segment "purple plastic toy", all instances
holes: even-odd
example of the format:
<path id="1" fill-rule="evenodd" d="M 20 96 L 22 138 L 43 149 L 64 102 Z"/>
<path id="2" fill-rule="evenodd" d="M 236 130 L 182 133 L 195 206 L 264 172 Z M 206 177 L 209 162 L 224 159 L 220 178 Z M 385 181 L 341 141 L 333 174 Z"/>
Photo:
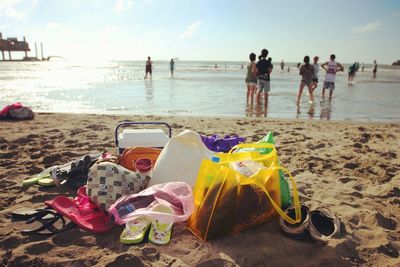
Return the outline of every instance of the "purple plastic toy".
<path id="1" fill-rule="evenodd" d="M 215 152 L 228 152 L 236 145 L 245 142 L 246 138 L 242 137 L 240 137 L 237 135 L 226 135 L 225 137 L 221 137 L 215 134 L 211 136 L 207 136 L 201 135 L 201 138 L 203 142 L 206 146 L 207 148 Z"/>

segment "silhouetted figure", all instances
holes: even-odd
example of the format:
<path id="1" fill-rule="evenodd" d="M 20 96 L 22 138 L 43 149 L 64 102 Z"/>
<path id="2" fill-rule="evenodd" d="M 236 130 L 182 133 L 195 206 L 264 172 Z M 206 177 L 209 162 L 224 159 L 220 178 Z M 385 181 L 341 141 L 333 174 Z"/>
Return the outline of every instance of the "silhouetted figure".
<path id="1" fill-rule="evenodd" d="M 172 75 L 173 77 L 175 67 L 175 63 L 173 59 L 171 59 L 170 64 L 171 77 Z"/>
<path id="2" fill-rule="evenodd" d="M 378 66 L 376 60 L 374 60 L 373 69 L 373 78 L 376 78 L 376 74 Z"/>
<path id="3" fill-rule="evenodd" d="M 146 66 L 145 73 L 146 73 L 144 78 L 145 80 L 148 76 L 149 73 L 150 77 L 151 80 L 152 76 L 152 62 L 150 57 L 149 55 L 147 62 L 146 60 Z"/>

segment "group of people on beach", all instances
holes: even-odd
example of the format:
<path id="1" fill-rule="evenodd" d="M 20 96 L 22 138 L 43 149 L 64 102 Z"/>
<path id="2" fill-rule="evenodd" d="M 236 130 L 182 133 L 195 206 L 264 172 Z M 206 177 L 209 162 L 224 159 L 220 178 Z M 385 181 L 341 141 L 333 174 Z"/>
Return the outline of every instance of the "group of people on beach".
<path id="1" fill-rule="evenodd" d="M 266 108 L 268 101 L 268 97 L 270 89 L 270 74 L 273 68 L 273 66 L 270 59 L 267 58 L 269 52 L 267 49 L 263 49 L 259 58 L 259 60 L 256 64 L 256 57 L 255 53 L 251 53 L 249 57 L 250 61 L 247 65 L 247 72 L 245 81 L 247 86 L 247 104 L 250 100 L 250 104 L 252 107 L 254 99 L 254 95 L 257 94 L 257 104 L 260 104 L 261 100 L 261 96 L 264 92 L 264 104 Z"/>
<path id="2" fill-rule="evenodd" d="M 148 75 L 151 80 L 152 76 L 152 63 L 151 58 L 149 55 L 148 58 L 146 62 L 145 72 L 145 76 L 144 79 L 147 79 Z M 175 68 L 175 64 L 174 59 L 171 59 L 170 63 L 169 64 L 170 66 L 171 76 L 173 76 Z"/>
<path id="3" fill-rule="evenodd" d="M 349 66 L 348 71 L 348 83 L 351 84 L 353 83 L 353 80 L 356 74 L 360 67 L 359 62 L 354 62 L 353 64 Z M 372 68 L 373 76 L 373 78 L 376 78 L 376 76 L 378 65 L 376 60 L 374 60 Z M 361 66 L 361 71 L 364 72 L 364 69 L 365 67 L 363 63 Z"/>
<path id="4" fill-rule="evenodd" d="M 270 58 L 266 59 L 269 53 L 267 49 L 263 49 L 259 58 L 259 60 L 256 64 L 256 56 L 253 52 L 249 56 L 250 61 L 247 65 L 246 84 L 247 88 L 247 92 L 246 96 L 248 104 L 253 105 L 255 93 L 256 95 L 256 99 L 258 106 L 261 102 L 261 95 L 264 94 L 264 106 L 267 107 L 268 103 L 268 98 L 270 90 L 270 74 L 273 68 Z M 314 103 L 314 97 L 313 93 L 318 84 L 318 74 L 320 66 L 318 64 L 319 56 L 314 57 L 314 62 L 311 66 L 309 56 L 305 56 L 303 60 L 304 64 L 299 67 L 299 74 L 302 76 L 297 97 L 297 105 L 299 105 L 302 93 L 305 86 L 307 86 L 310 99 L 310 103 Z M 331 98 L 335 87 L 335 77 L 337 72 L 344 70 L 343 66 L 339 63 L 335 61 L 335 55 L 331 54 L 330 60 L 321 65 L 321 66 L 326 72 L 325 80 L 323 87 L 322 96 L 325 97 L 325 90 L 329 88 L 329 98 Z M 283 60 L 280 68 L 284 67 Z"/>
<path id="5" fill-rule="evenodd" d="M 309 102 L 312 104 L 314 103 L 314 96 L 313 91 L 317 88 L 318 84 L 318 75 L 320 67 L 318 63 L 319 57 L 315 55 L 313 65 L 310 64 L 310 56 L 305 56 L 303 60 L 304 64 L 301 64 L 299 74 L 302 76 L 297 97 L 297 106 L 299 106 L 302 93 L 305 86 L 307 86 L 310 100 Z M 335 61 L 336 56 L 333 53 L 330 57 L 329 61 L 325 62 L 321 66 L 326 72 L 325 79 L 323 84 L 322 95 L 323 99 L 325 96 L 325 90 L 329 89 L 329 99 L 331 99 L 335 88 L 335 81 L 336 73 L 340 71 L 344 71 L 344 68 L 339 62 Z"/>
<path id="6" fill-rule="evenodd" d="M 310 64 L 310 58 L 307 54 L 303 60 L 303 64 L 298 64 L 299 72 L 301 78 L 296 101 L 298 108 L 305 85 L 308 89 L 309 103 L 314 105 L 314 91 L 318 85 L 318 76 L 320 67 L 326 72 L 322 90 L 322 98 L 325 98 L 325 91 L 329 89 L 329 99 L 331 99 L 335 88 L 335 83 L 336 73 L 344 70 L 343 65 L 336 61 L 336 56 L 331 53 L 329 60 L 319 66 L 319 57 L 315 56 L 313 60 L 313 64 Z M 271 57 L 267 59 L 268 53 L 268 49 L 263 49 L 259 57 L 259 61 L 256 64 L 256 56 L 253 52 L 249 56 L 250 61 L 247 65 L 247 71 L 245 80 L 247 88 L 247 95 L 246 93 L 247 104 L 253 105 L 255 94 L 257 105 L 260 105 L 262 93 L 264 96 L 264 106 L 267 107 L 268 103 L 268 95 L 270 91 L 270 77 L 273 67 L 271 61 Z M 348 80 L 351 81 L 359 67 L 359 63 L 357 61 L 349 67 L 349 76 Z M 376 59 L 373 66 L 373 78 L 376 78 L 377 66 Z M 281 71 L 283 71 L 285 65 L 282 59 L 281 66 Z M 361 68 L 364 69 L 364 64 Z"/>

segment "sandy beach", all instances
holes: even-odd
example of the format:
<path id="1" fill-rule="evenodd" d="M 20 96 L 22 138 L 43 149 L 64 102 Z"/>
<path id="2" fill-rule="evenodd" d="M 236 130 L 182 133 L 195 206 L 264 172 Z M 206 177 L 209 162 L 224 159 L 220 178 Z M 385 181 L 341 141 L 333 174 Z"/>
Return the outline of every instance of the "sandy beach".
<path id="1" fill-rule="evenodd" d="M 88 115 L 40 113 L 31 121 L 0 121 L 0 246 L 1 266 L 399 266 L 400 233 L 400 124 L 293 120 L 280 120 L 256 118 L 235 118 L 183 117 Z M 19 232 L 25 227 L 24 223 L 11 220 L 10 212 L 21 207 L 44 207 L 43 202 L 58 195 L 75 196 L 75 192 L 65 187 L 55 187 L 47 188 L 35 186 L 21 188 L 22 181 L 50 166 L 66 163 L 85 154 L 107 150 L 115 153 L 114 138 L 114 127 L 123 120 L 136 121 L 166 121 L 172 126 L 174 135 L 187 128 L 203 134 L 237 134 L 247 138 L 248 142 L 260 140 L 270 129 L 274 133 L 281 162 L 290 170 L 296 179 L 302 203 L 309 205 L 312 209 L 321 206 L 327 207 L 341 219 L 344 229 L 342 236 L 322 246 L 309 241 L 297 241 L 286 238 L 280 234 L 277 217 L 273 218 L 264 224 L 233 236 L 202 242 L 187 229 L 184 223 L 175 224 L 170 245 L 158 246 L 148 242 L 127 247 L 119 242 L 119 236 L 124 227 L 116 227 L 109 233 L 96 235 L 76 228 L 50 237 L 23 235 Z"/>

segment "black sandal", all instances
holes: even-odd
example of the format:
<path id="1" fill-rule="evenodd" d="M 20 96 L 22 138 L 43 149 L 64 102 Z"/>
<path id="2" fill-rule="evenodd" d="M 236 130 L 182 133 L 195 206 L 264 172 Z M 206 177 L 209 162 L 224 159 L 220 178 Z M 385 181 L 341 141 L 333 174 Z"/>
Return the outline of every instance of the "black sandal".
<path id="1" fill-rule="evenodd" d="M 66 222 L 62 215 L 52 210 L 48 209 L 43 210 L 38 212 L 33 216 L 27 220 L 26 224 L 30 224 L 38 221 L 42 224 L 39 228 L 22 230 L 21 233 L 25 234 L 29 234 L 33 233 L 43 235 L 51 235 L 63 232 L 73 228 L 77 225 L 71 221 L 67 223 Z M 55 223 L 61 219 L 62 225 L 60 228 L 56 227 Z M 49 219 L 44 217 L 51 215 L 52 217 Z"/>
<path id="2" fill-rule="evenodd" d="M 53 211 L 47 208 L 31 209 L 33 208 L 20 208 L 15 210 L 11 213 L 13 219 L 18 220 L 28 220 L 34 217 L 40 213 L 45 211 L 48 210 Z M 49 213 L 44 217 L 41 218 L 44 219 L 50 219 L 55 217 L 50 213 Z"/>

